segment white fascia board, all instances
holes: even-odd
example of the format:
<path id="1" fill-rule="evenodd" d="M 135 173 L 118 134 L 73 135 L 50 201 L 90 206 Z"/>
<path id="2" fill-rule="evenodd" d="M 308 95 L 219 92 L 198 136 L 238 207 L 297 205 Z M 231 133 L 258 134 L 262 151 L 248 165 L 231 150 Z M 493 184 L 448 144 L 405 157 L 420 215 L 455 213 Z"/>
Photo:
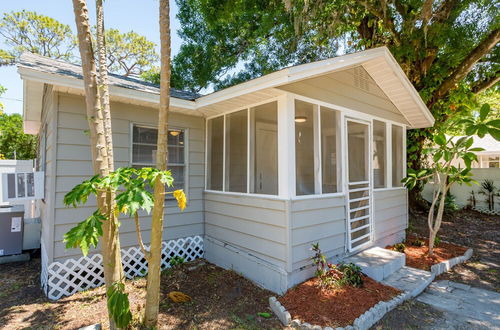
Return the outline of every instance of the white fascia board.
<path id="1" fill-rule="evenodd" d="M 429 122 L 429 126 L 433 126 L 435 122 L 435 119 L 430 111 L 425 104 L 416 90 L 391 53 L 386 47 L 380 47 L 384 52 L 387 63 L 389 64 L 395 74 L 396 74 L 403 84 L 405 88 L 409 93 L 413 100 L 421 110 L 423 114 Z"/>
<path id="2" fill-rule="evenodd" d="M 75 77 L 66 76 L 44 72 L 23 67 L 19 67 L 18 72 L 22 79 L 37 81 L 49 84 L 58 85 L 83 90 L 84 86 L 83 80 Z M 110 85 L 110 95 L 115 96 L 122 97 L 150 103 L 159 104 L 159 94 L 151 93 L 118 86 L 114 85 Z M 187 100 L 171 97 L 170 100 L 170 105 L 174 107 L 184 108 L 190 110 L 196 110 L 195 102 Z"/>

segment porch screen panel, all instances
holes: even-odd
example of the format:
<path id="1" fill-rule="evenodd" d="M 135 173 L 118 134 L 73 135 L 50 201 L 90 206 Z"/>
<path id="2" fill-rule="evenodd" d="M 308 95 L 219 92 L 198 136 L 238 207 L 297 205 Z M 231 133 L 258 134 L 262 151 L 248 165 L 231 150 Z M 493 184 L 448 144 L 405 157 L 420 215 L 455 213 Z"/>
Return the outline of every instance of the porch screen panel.
<path id="1" fill-rule="evenodd" d="M 238 112 L 231 113 L 226 116 L 226 162 L 225 166 L 226 170 L 225 191 L 236 192 L 247 192 L 247 129 L 248 113 L 246 109 Z"/>
<path id="2" fill-rule="evenodd" d="M 278 195 L 278 141 L 277 106 L 277 102 L 271 102 L 250 109 L 250 125 L 251 123 L 250 140 L 251 144 L 250 151 L 250 175 L 250 193 Z"/>
<path id="3" fill-rule="evenodd" d="M 223 186 L 223 159 L 224 117 L 223 116 L 208 120 L 208 127 L 207 131 L 208 135 L 207 172 L 207 188 L 211 190 L 222 190 Z"/>
<path id="4" fill-rule="evenodd" d="M 385 181 L 386 163 L 386 127 L 385 123 L 380 121 L 374 120 L 373 123 L 373 161 L 372 165 L 373 169 L 373 184 L 374 188 L 382 188 L 386 187 Z"/>
<path id="5" fill-rule="evenodd" d="M 321 147 L 322 189 L 322 193 L 333 193 L 338 191 L 337 180 L 337 163 L 338 155 L 337 144 L 339 141 L 337 137 L 337 128 L 338 112 L 321 106 L 320 114 L 321 122 Z"/>
<path id="6" fill-rule="evenodd" d="M 401 181 L 403 177 L 403 166 L 406 164 L 403 164 L 403 130 L 401 126 L 392 125 L 392 187 L 402 187 L 403 185 Z"/>
<path id="7" fill-rule="evenodd" d="M 315 106 L 312 104 L 298 100 L 295 100 L 295 150 L 296 172 L 296 195 L 304 195 L 315 194 L 315 166 L 314 161 L 315 157 L 314 136 L 314 118 Z"/>

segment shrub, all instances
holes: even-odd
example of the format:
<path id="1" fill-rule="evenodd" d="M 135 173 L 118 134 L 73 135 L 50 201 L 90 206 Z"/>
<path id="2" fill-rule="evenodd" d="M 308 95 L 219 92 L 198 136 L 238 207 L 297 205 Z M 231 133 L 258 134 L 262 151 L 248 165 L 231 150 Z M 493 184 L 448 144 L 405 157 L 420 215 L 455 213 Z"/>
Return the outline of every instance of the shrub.
<path id="1" fill-rule="evenodd" d="M 436 236 L 434 240 L 434 245 L 437 246 L 441 243 L 441 240 L 439 236 Z"/>
<path id="2" fill-rule="evenodd" d="M 320 287 L 329 287 L 349 285 L 356 287 L 361 287 L 363 283 L 361 268 L 352 263 L 346 264 L 342 263 L 336 264 L 329 264 L 326 262 L 326 258 L 322 253 L 318 243 L 312 245 L 312 249 L 311 250 L 315 252 L 314 256 L 312 257 L 313 263 L 316 267 L 316 277 L 318 277 Z"/>
<path id="3" fill-rule="evenodd" d="M 405 249 L 406 247 L 404 243 L 398 243 L 393 246 L 393 249 L 398 252 L 403 253 L 405 252 Z"/>

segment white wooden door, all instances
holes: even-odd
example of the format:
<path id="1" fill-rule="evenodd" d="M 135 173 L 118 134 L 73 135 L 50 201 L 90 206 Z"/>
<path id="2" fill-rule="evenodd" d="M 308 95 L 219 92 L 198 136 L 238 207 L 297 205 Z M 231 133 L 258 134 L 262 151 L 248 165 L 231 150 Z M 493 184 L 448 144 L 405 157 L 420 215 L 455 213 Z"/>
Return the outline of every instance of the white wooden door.
<path id="1" fill-rule="evenodd" d="M 371 168 L 371 130 L 370 123 L 359 120 L 351 119 L 346 119 L 346 146 L 347 150 L 346 165 L 346 202 L 348 229 L 348 248 L 350 252 L 360 250 L 371 242 L 372 234 L 372 209 L 371 205 L 372 195 Z"/>

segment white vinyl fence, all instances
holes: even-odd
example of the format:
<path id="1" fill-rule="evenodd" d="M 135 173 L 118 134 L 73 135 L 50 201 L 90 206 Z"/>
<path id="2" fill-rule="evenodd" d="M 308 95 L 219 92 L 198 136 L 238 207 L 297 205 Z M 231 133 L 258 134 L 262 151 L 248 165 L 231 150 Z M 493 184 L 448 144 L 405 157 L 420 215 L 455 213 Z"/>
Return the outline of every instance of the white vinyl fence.
<path id="1" fill-rule="evenodd" d="M 476 199 L 476 209 L 483 210 L 487 210 L 488 208 L 487 196 L 478 193 L 481 189 L 481 183 L 487 179 L 493 181 L 498 193 L 500 190 L 500 168 L 474 168 L 472 171 L 474 180 L 478 181 L 479 185 L 472 184 L 472 186 L 455 184 L 451 187 L 451 192 L 456 198 L 456 202 L 460 208 L 471 205 L 470 199 L 473 191 Z M 429 183 L 424 187 L 423 196 L 426 200 L 430 201 L 432 199 L 433 183 Z M 494 201 L 495 211 L 500 212 L 500 197 L 496 196 Z"/>

